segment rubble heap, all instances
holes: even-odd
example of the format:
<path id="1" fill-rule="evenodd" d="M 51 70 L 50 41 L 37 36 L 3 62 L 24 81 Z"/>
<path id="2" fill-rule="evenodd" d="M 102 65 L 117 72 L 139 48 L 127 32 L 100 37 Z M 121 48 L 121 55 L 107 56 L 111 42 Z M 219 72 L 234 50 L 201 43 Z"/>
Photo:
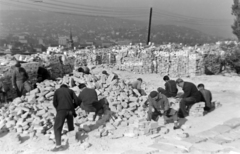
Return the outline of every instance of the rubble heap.
<path id="1" fill-rule="evenodd" d="M 134 92 L 124 81 L 120 79 L 118 83 L 117 80 L 110 81 L 114 75 L 110 75 L 106 82 L 102 83 L 100 76 L 88 75 L 84 75 L 81 73 L 74 72 L 75 76 L 69 76 L 67 75 L 57 81 L 53 81 L 47 80 L 39 84 L 37 84 L 37 88 L 33 90 L 25 96 L 18 98 L 14 99 L 10 104 L 5 106 L 0 109 L 0 129 L 14 131 L 21 135 L 24 134 L 32 136 L 43 134 L 51 138 L 55 137 L 53 133 L 54 116 L 56 112 L 52 104 L 54 92 L 62 83 L 69 85 L 74 92 L 78 95 L 79 93 L 79 89 L 77 85 L 73 87 L 71 84 L 73 79 L 76 85 L 80 83 L 86 83 L 88 87 L 92 87 L 93 88 L 98 85 L 101 84 L 100 88 L 97 89 L 98 95 L 100 99 L 106 97 L 108 100 L 112 111 L 107 111 L 103 117 L 99 117 L 93 122 L 93 114 L 87 115 L 83 110 L 79 109 L 76 111 L 78 116 L 74 120 L 76 128 L 88 132 L 95 129 L 109 120 L 110 116 L 115 123 L 109 123 L 110 126 L 108 127 L 111 131 L 111 126 L 115 130 L 118 124 L 123 123 L 127 126 L 129 123 L 133 123 L 138 117 L 142 117 L 144 112 L 141 107 L 141 104 L 146 101 L 146 97 L 142 97 L 138 96 L 140 94 L 134 94 Z M 104 136 L 103 132 L 101 133 Z"/>

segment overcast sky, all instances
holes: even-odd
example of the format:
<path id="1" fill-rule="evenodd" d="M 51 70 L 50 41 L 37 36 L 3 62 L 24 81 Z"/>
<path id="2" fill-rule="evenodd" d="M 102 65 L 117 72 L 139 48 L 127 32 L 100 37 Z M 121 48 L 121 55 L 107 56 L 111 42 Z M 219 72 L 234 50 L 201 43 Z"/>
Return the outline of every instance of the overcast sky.
<path id="1" fill-rule="evenodd" d="M 99 10 L 103 8 L 109 7 L 108 9 L 120 8 L 116 10 L 124 8 L 128 8 L 127 11 L 119 13 L 117 12 L 115 13 L 121 16 L 127 16 L 130 14 L 134 16 L 131 19 L 137 18 L 136 19 L 146 20 L 147 21 L 149 8 L 153 6 L 153 24 L 167 24 L 182 25 L 204 31 L 206 33 L 218 35 L 226 37 L 233 37 L 231 27 L 234 18 L 231 14 L 231 7 L 233 3 L 233 0 L 43 0 L 44 4 L 30 2 L 34 0 L 19 0 L 20 2 L 17 2 L 6 0 L 2 0 L 14 4 L 12 3 L 19 5 L 14 7 L 7 6 L 0 3 L 1 9 L 18 8 L 22 5 L 25 5 L 21 2 L 27 2 L 24 4 L 29 7 L 42 9 L 45 10 L 49 10 L 49 8 L 42 5 L 53 7 L 57 10 L 62 10 L 61 7 L 66 6 L 65 8 L 69 6 L 72 11 L 77 9 L 72 7 L 89 7 L 85 5 L 90 5 L 89 9 L 95 7 Z M 56 6 L 50 5 L 50 3 L 55 4 L 61 6 Z M 135 14 L 139 14 L 139 17 Z"/>

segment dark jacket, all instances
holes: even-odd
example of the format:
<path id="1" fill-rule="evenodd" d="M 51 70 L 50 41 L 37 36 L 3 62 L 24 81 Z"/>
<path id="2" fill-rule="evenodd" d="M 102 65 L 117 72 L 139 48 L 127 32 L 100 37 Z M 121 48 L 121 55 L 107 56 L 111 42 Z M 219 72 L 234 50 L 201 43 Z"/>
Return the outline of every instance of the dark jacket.
<path id="1" fill-rule="evenodd" d="M 183 96 L 181 97 L 184 98 L 192 97 L 196 99 L 196 102 L 199 102 L 204 100 L 202 95 L 200 91 L 199 92 L 197 88 L 193 83 L 189 82 L 184 82 L 183 88 L 182 88 L 184 92 Z"/>
<path id="2" fill-rule="evenodd" d="M 74 110 L 74 106 L 77 106 L 75 105 L 74 104 L 74 103 L 79 105 L 79 102 L 77 97 L 73 90 L 70 89 L 66 87 L 62 87 L 62 85 L 60 88 L 55 91 L 53 101 L 53 105 L 56 109 L 57 111 L 62 110 Z"/>
<path id="3" fill-rule="evenodd" d="M 202 93 L 205 103 L 206 101 L 206 106 L 209 107 L 211 107 L 212 98 L 212 94 L 209 90 L 205 89 L 203 89 L 199 91 Z"/>
<path id="4" fill-rule="evenodd" d="M 80 93 L 78 97 L 80 103 L 82 103 L 81 106 L 82 109 L 88 112 L 96 112 L 96 108 L 92 105 L 95 104 L 98 102 L 98 97 L 96 91 L 93 89 L 88 88 L 84 88 Z"/>
<path id="5" fill-rule="evenodd" d="M 39 67 L 38 70 L 37 74 L 37 78 L 41 77 L 43 82 L 45 80 L 47 79 L 50 79 L 50 74 L 47 69 L 43 68 L 44 67 Z"/>
<path id="6" fill-rule="evenodd" d="M 175 97 L 177 95 L 178 91 L 176 83 L 174 80 L 170 80 L 165 83 L 166 96 L 169 97 Z"/>
<path id="7" fill-rule="evenodd" d="M 141 90 L 139 89 L 141 89 L 141 85 L 142 85 L 141 81 L 137 80 L 131 83 L 133 89 Z"/>

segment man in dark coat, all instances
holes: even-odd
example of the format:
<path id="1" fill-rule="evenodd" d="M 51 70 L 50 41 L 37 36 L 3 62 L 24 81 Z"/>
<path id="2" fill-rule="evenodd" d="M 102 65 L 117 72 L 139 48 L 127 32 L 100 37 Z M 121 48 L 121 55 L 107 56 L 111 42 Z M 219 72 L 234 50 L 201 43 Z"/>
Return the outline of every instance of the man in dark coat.
<path id="1" fill-rule="evenodd" d="M 85 84 L 81 84 L 80 83 L 79 88 L 81 91 L 78 97 L 78 99 L 81 104 L 81 108 L 87 112 L 87 113 L 91 112 L 95 112 L 95 115 L 97 115 L 103 112 L 106 108 L 105 108 L 107 104 L 108 104 L 106 99 L 104 99 L 98 100 L 98 96 L 95 90 L 96 89 L 87 88 Z"/>
<path id="2" fill-rule="evenodd" d="M 39 67 L 38 69 L 37 76 L 37 80 L 38 82 L 42 82 L 43 81 L 51 78 L 49 71 L 44 67 Z"/>
<path id="3" fill-rule="evenodd" d="M 176 96 L 178 92 L 177 86 L 175 81 L 173 80 L 169 80 L 171 79 L 167 76 L 164 76 L 163 80 L 166 82 L 165 85 L 165 89 L 164 89 L 160 87 L 156 90 L 159 90 L 157 91 L 163 94 L 169 98 L 170 97 L 176 97 Z"/>
<path id="4" fill-rule="evenodd" d="M 180 102 L 180 108 L 178 114 L 179 112 L 179 117 L 184 118 L 189 115 L 189 110 L 191 106 L 198 102 L 199 102 L 203 101 L 203 97 L 201 93 L 202 92 L 199 92 L 197 88 L 193 83 L 189 82 L 185 82 L 181 79 L 180 78 L 176 80 L 177 85 L 183 89 L 184 93 L 181 97 L 182 98 Z"/>
<path id="5" fill-rule="evenodd" d="M 18 97 L 20 97 L 31 90 L 31 86 L 30 85 L 27 81 L 29 78 L 27 73 L 25 69 L 21 67 L 20 61 L 15 64 L 15 68 L 13 69 L 12 78 L 12 85 L 15 90 L 16 88 L 16 90 Z"/>
<path id="6" fill-rule="evenodd" d="M 51 151 L 60 151 L 64 150 L 62 146 L 61 145 L 61 137 L 62 129 L 66 118 L 67 120 L 68 128 L 69 132 L 73 131 L 74 129 L 74 121 L 73 117 L 76 117 L 75 108 L 78 105 L 80 105 L 80 102 L 79 102 L 77 97 L 73 90 L 69 89 L 68 86 L 63 84 L 60 88 L 55 91 L 53 101 L 53 105 L 57 111 L 57 113 L 54 125 L 54 131 L 56 143 L 56 147 Z"/>
<path id="7" fill-rule="evenodd" d="M 205 102 L 205 106 L 204 110 L 208 112 L 212 109 L 212 95 L 211 91 L 210 91 L 206 89 L 205 88 L 204 84 L 200 84 L 198 85 L 198 89 L 202 94 Z"/>
<path id="8" fill-rule="evenodd" d="M 148 112 L 148 120 L 151 121 L 151 120 L 158 121 L 159 116 L 163 116 L 165 124 L 167 124 L 167 119 L 172 118 L 174 122 L 174 129 L 176 129 L 180 128 L 179 125 L 178 120 L 177 111 L 171 108 L 167 97 L 163 94 L 156 92 L 158 91 L 153 91 L 149 94 L 148 99 L 148 107 L 149 105 Z M 154 112 L 153 110 L 154 108 Z"/>

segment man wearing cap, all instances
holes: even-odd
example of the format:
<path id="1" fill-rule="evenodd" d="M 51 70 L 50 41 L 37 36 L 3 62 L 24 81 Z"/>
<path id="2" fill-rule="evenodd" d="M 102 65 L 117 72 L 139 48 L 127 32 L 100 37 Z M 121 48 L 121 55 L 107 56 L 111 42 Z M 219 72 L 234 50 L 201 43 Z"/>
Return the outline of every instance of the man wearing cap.
<path id="1" fill-rule="evenodd" d="M 186 82 L 179 78 L 179 79 L 176 80 L 177 85 L 182 88 L 182 89 L 184 93 L 181 97 L 182 98 L 180 102 L 180 108 L 178 114 L 179 112 L 179 117 L 184 118 L 189 115 L 189 110 L 191 106 L 198 102 L 199 102 L 203 101 L 203 97 L 201 93 L 202 92 L 199 92 L 197 88 L 194 84 L 190 82 Z"/>
<path id="2" fill-rule="evenodd" d="M 29 92 L 31 90 L 31 86 L 30 85 L 27 81 L 29 78 L 27 73 L 25 69 L 21 67 L 20 61 L 19 63 L 18 61 L 15 65 L 15 67 L 12 74 L 12 85 L 15 90 L 16 88 L 17 96 L 20 97 L 26 92 Z"/>
<path id="3" fill-rule="evenodd" d="M 143 81 L 142 78 L 138 78 L 137 80 L 131 83 L 131 85 L 133 89 L 137 89 L 140 94 L 144 96 L 144 95 L 148 95 L 146 93 L 141 87 Z"/>
<path id="4" fill-rule="evenodd" d="M 160 87 L 156 90 L 158 90 L 158 92 L 160 92 L 169 98 L 170 97 L 176 97 L 176 96 L 178 92 L 177 86 L 175 81 L 173 80 L 169 80 L 171 79 L 167 76 L 164 76 L 163 79 L 165 82 L 165 89 L 164 89 Z"/>
<path id="5" fill-rule="evenodd" d="M 151 120 L 158 121 L 159 116 L 163 116 L 165 124 L 167 124 L 167 119 L 172 118 L 174 122 L 174 129 L 176 129 L 180 128 L 178 122 L 178 120 L 177 111 L 171 108 L 170 109 L 170 105 L 168 99 L 165 95 L 160 93 L 156 91 L 153 91 L 149 94 L 148 99 L 148 104 L 149 108 L 148 112 L 148 116 L 147 120 Z M 153 111 L 154 109 L 154 113 Z"/>
<path id="6" fill-rule="evenodd" d="M 66 119 L 67 119 L 69 134 L 74 133 L 73 131 L 74 129 L 74 118 L 72 118 L 77 116 L 75 110 L 76 106 L 81 104 L 80 103 L 74 91 L 70 89 L 69 89 L 67 85 L 64 84 L 60 86 L 60 88 L 55 91 L 53 101 L 53 105 L 55 108 L 57 112 L 54 125 L 54 131 L 56 143 L 56 147 L 51 151 L 61 151 L 65 149 L 61 146 L 61 137 L 62 129 Z"/>

